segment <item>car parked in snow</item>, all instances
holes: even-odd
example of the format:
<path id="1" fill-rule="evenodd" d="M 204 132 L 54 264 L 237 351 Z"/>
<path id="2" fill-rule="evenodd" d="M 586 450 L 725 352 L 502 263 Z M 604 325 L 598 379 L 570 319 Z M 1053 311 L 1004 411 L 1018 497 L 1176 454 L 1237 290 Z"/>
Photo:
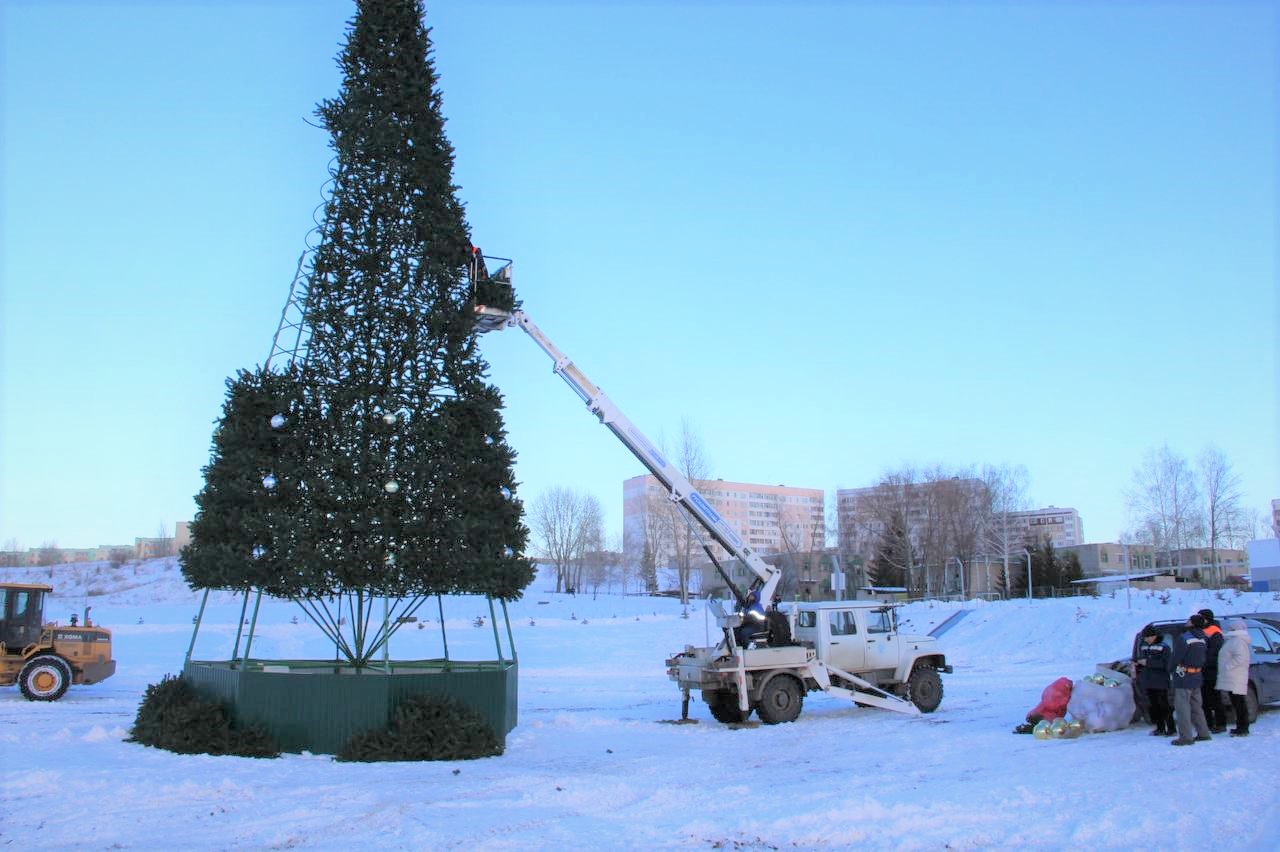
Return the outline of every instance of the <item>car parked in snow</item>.
<path id="1" fill-rule="evenodd" d="M 1252 613 L 1240 615 L 1225 615 L 1216 619 L 1220 625 L 1231 619 L 1243 619 L 1247 626 L 1251 648 L 1249 687 L 1246 699 L 1250 723 L 1256 720 L 1260 706 L 1280 703 L 1280 613 Z M 1151 625 L 1161 632 L 1161 642 L 1172 648 L 1174 635 L 1186 629 L 1186 620 L 1152 622 L 1137 633 L 1133 641 L 1133 653 L 1135 657 L 1145 631 Z M 1149 719 L 1147 712 L 1148 704 L 1144 690 L 1139 689 L 1135 678 L 1134 685 L 1135 701 L 1142 718 Z M 1234 714 L 1229 701 L 1223 701 L 1229 721 L 1234 721 Z"/>

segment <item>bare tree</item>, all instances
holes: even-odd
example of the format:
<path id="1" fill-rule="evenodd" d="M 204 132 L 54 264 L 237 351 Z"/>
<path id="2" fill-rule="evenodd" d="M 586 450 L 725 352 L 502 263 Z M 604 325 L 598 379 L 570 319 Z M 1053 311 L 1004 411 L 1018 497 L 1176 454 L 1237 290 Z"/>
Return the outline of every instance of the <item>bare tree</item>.
<path id="1" fill-rule="evenodd" d="M 798 584 L 802 567 L 808 572 L 819 566 L 826 537 L 826 519 L 811 504 L 795 502 L 786 495 L 775 495 L 772 513 L 778 539 L 783 577 L 776 591 L 782 597 L 793 597 L 798 594 Z"/>
<path id="2" fill-rule="evenodd" d="M 1210 445 L 1203 450 L 1198 460 L 1198 467 L 1204 495 L 1204 530 L 1210 552 L 1210 571 L 1214 587 L 1220 588 L 1223 581 L 1223 574 L 1218 557 L 1218 549 L 1224 541 L 1233 539 L 1242 522 L 1240 479 L 1223 451 L 1215 446 Z"/>
<path id="3" fill-rule="evenodd" d="M 664 536 L 671 546 L 672 562 L 676 572 L 681 604 L 687 604 L 691 585 L 692 568 L 703 541 L 702 530 L 683 509 L 669 500 L 657 507 L 665 523 Z M 686 417 L 681 423 L 679 438 L 673 452 L 663 444 L 662 448 L 666 455 L 697 490 L 701 491 L 711 476 L 711 465 L 700 437 L 690 421 Z"/>
<path id="4" fill-rule="evenodd" d="M 1025 542 L 1022 529 L 1015 521 L 1014 514 L 1028 507 L 1029 477 L 1025 466 L 1004 464 L 998 466 L 986 465 L 981 474 L 988 502 L 984 514 L 978 550 L 989 566 L 992 559 L 1001 563 L 1000 583 L 993 583 L 988 575 L 988 589 L 998 587 L 1003 595 L 1008 596 L 1012 588 L 1010 573 L 1010 560 L 1020 555 Z"/>
<path id="5" fill-rule="evenodd" d="M 1203 526 L 1199 506 L 1200 496 L 1192 470 L 1186 459 L 1165 445 L 1156 450 L 1150 451 L 1140 466 L 1135 470 L 1133 484 L 1127 495 L 1130 514 L 1137 524 L 1139 540 L 1149 541 L 1157 553 L 1164 551 L 1169 566 L 1175 568 L 1176 552 L 1193 546 L 1200 539 Z"/>
<path id="6" fill-rule="evenodd" d="M 845 560 L 860 559 L 868 566 L 869 580 L 878 585 L 899 577 L 909 590 L 923 592 L 924 586 L 923 577 L 917 577 L 916 570 L 918 547 L 918 525 L 912 522 L 922 516 L 922 494 L 919 488 L 919 475 L 913 467 L 906 467 L 884 474 L 875 486 L 858 494 L 855 503 L 844 515 L 846 546 L 844 555 Z"/>
<path id="7" fill-rule="evenodd" d="M 175 539 L 170 530 L 170 526 L 162 521 L 158 524 L 156 536 L 158 542 L 157 555 L 162 556 L 169 556 L 176 555 Z"/>
<path id="8" fill-rule="evenodd" d="M 581 560 L 582 566 L 581 581 L 583 589 L 589 589 L 594 599 L 602 588 L 612 592 L 615 582 L 625 581 L 625 569 L 620 536 L 610 536 L 608 541 L 603 541 L 598 549 L 592 549 L 585 552 Z"/>
<path id="9" fill-rule="evenodd" d="M 597 571 L 603 559 L 604 541 L 602 508 L 596 496 L 587 494 L 582 497 L 581 510 L 580 532 L 577 552 L 573 560 L 571 571 L 572 588 L 575 592 L 585 587 L 584 580 L 588 570 Z"/>
<path id="10" fill-rule="evenodd" d="M 580 493 L 570 488 L 555 486 L 541 493 L 533 502 L 530 513 L 532 531 L 537 538 L 543 555 L 553 564 L 556 574 L 556 592 L 572 590 L 576 572 L 580 570 L 580 559 L 591 543 L 599 541 L 602 512 L 598 500 L 593 495 Z"/>
<path id="11" fill-rule="evenodd" d="M 654 477 L 645 477 L 644 491 L 639 497 L 641 507 L 638 511 L 632 509 L 623 533 L 623 549 L 627 566 L 642 589 L 649 594 L 655 594 L 658 590 L 658 564 L 667 551 L 666 492 Z"/>
<path id="12" fill-rule="evenodd" d="M 974 478 L 971 471 L 960 469 L 953 470 L 939 466 L 925 472 L 919 487 L 923 514 L 916 533 L 917 549 L 924 567 L 926 593 L 946 595 L 958 590 L 962 582 L 952 582 L 949 566 L 957 559 L 961 565 L 972 560 L 978 549 L 985 499 L 983 482 Z"/>
<path id="13" fill-rule="evenodd" d="M 49 578 L 53 577 L 53 566 L 62 562 L 61 552 L 57 543 L 55 540 L 48 540 L 42 544 L 37 554 L 36 564 L 40 566 L 49 566 Z"/>
<path id="14" fill-rule="evenodd" d="M 3 547 L 0 551 L 1 565 L 16 567 L 26 564 L 25 556 L 22 552 L 22 547 L 19 541 L 16 537 L 11 537 L 5 541 Z"/>
<path id="15" fill-rule="evenodd" d="M 1241 507 L 1237 517 L 1236 525 L 1231 529 L 1227 542 L 1228 546 L 1236 548 L 1243 548 L 1247 542 L 1258 539 L 1271 538 L 1280 538 L 1280 529 L 1272 525 L 1269 518 L 1265 518 L 1263 514 L 1254 507 Z"/>

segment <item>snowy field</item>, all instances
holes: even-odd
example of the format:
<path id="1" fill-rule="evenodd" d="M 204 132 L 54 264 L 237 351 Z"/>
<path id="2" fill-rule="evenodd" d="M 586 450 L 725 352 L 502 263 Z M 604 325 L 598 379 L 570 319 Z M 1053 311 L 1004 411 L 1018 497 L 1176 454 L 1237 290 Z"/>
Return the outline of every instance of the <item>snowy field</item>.
<path id="1" fill-rule="evenodd" d="M 1190 748 L 1173 748 L 1141 727 L 1061 742 L 1010 734 L 1050 680 L 1091 674 L 1096 663 L 1126 657 L 1134 631 L 1153 618 L 1183 617 L 1206 605 L 1221 613 L 1280 609 L 1271 595 L 1178 592 L 1167 605 L 1147 593 L 1033 602 L 913 604 L 900 612 L 910 631 L 924 633 L 963 606 L 974 610 L 940 640 L 956 673 L 943 677 L 946 693 L 939 712 L 915 719 L 810 693 L 797 723 L 729 729 L 712 721 L 704 704 L 692 702 L 695 725 L 662 724 L 680 715 L 679 691 L 666 677 L 663 660 L 686 644 L 702 644 L 710 631 L 700 604 L 683 620 L 678 602 L 634 596 L 571 597 L 550 593 L 540 580 L 510 609 L 520 664 L 520 720 L 502 757 L 456 763 L 340 764 L 323 755 L 286 755 L 277 760 L 177 755 L 124 742 L 145 686 L 181 669 L 198 603 L 167 560 L 92 578 L 60 572 L 45 615 L 62 620 L 83 609 L 85 584 L 107 593 L 90 598 L 94 620 L 114 629 L 118 674 L 100 685 L 72 688 L 59 703 L 28 703 L 14 686 L 0 692 L 0 847 L 16 849 L 349 849 L 878 848 L 910 849 L 1065 848 L 1280 849 L 1280 710 L 1264 711 L 1247 740 L 1219 736 Z M 326 656 L 325 644 L 289 603 L 264 602 L 254 657 Z M 445 599 L 452 656 L 493 658 L 493 630 L 472 623 L 489 612 L 482 599 Z M 240 603 L 226 596 L 210 603 L 196 657 L 229 657 Z M 404 629 L 393 642 L 393 657 L 438 656 L 437 613 L 424 630 Z M 1 579 L 49 582 L 35 569 L 0 569 Z"/>

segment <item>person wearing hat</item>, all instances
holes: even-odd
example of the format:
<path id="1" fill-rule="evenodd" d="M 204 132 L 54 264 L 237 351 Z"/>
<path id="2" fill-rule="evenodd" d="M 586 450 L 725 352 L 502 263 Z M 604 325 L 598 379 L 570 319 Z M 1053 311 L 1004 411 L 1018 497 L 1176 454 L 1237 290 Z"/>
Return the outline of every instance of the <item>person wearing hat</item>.
<path id="1" fill-rule="evenodd" d="M 1216 685 L 1219 655 L 1224 642 L 1223 634 L 1215 619 L 1213 611 L 1207 608 L 1199 610 L 1198 614 L 1203 617 L 1206 623 L 1204 630 L 1206 641 L 1206 658 L 1204 666 L 1202 689 L 1202 704 L 1205 716 L 1212 733 L 1223 733 L 1226 729 L 1226 717 L 1220 694 Z"/>
<path id="2" fill-rule="evenodd" d="M 1171 743 L 1176 746 L 1184 746 L 1212 739 L 1203 710 L 1201 689 L 1203 682 L 1203 669 L 1206 653 L 1206 642 L 1203 629 L 1206 625 L 1205 618 L 1198 613 L 1189 618 L 1185 630 L 1175 636 L 1171 662 L 1171 682 L 1178 735 Z"/>
<path id="3" fill-rule="evenodd" d="M 1170 684 L 1170 648 L 1161 641 L 1161 631 L 1151 624 L 1143 629 L 1142 638 L 1134 660 L 1139 688 L 1144 690 L 1148 700 L 1148 717 L 1156 725 L 1151 736 L 1165 736 L 1177 733 L 1172 716 L 1168 692 Z"/>
<path id="4" fill-rule="evenodd" d="M 1230 732 L 1231 736 L 1247 736 L 1249 732 L 1249 719 L 1246 699 L 1251 659 L 1251 647 L 1246 623 L 1241 619 L 1230 619 L 1225 624 L 1226 629 L 1224 642 L 1219 657 L 1219 665 L 1215 686 L 1219 690 L 1229 693 L 1237 724 Z"/>

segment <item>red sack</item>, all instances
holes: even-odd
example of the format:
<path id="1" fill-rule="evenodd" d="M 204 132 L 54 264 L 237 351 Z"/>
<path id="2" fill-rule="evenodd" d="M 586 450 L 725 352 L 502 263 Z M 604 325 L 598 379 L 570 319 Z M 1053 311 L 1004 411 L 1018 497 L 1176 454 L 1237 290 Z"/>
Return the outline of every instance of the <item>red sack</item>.
<path id="1" fill-rule="evenodd" d="M 1056 719 L 1065 717 L 1072 692 L 1072 682 L 1069 678 L 1061 677 L 1046 687 L 1042 693 L 1041 700 L 1027 715 L 1028 722 L 1035 716 L 1052 721 Z"/>

